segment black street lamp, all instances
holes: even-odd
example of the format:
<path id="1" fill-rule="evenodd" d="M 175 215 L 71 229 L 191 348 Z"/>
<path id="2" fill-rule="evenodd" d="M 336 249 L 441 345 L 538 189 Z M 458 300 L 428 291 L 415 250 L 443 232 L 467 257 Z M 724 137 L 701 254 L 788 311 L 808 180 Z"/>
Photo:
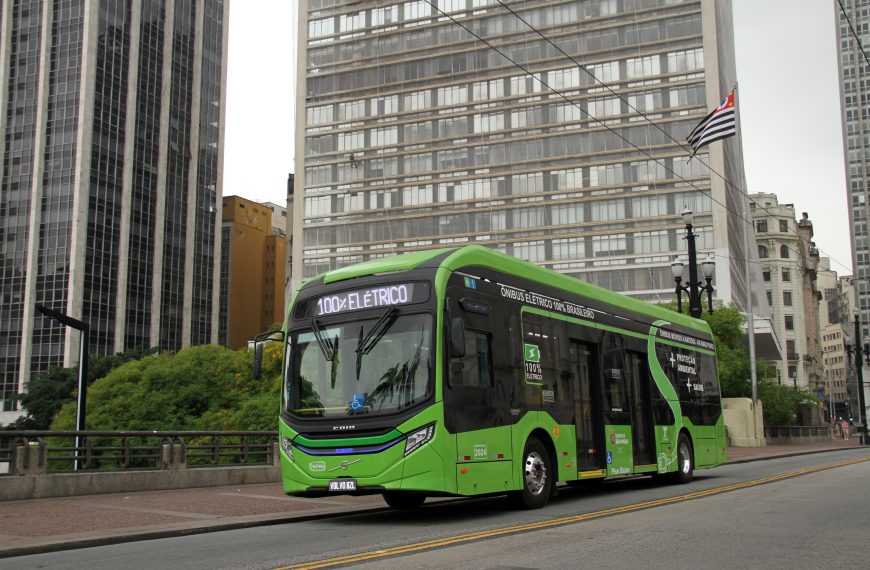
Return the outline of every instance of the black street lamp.
<path id="1" fill-rule="evenodd" d="M 76 431 L 81 432 L 86 429 L 86 406 L 87 372 L 88 345 L 89 325 L 77 319 L 73 318 L 40 304 L 36 304 L 37 311 L 49 318 L 57 321 L 62 324 L 80 331 L 80 349 L 78 371 L 78 383 L 76 425 Z M 78 452 L 82 447 L 82 436 L 77 435 L 75 439 L 76 457 L 73 468 L 77 470 L 82 467 Z"/>
<path id="2" fill-rule="evenodd" d="M 858 310 L 854 312 L 854 331 L 855 336 L 854 349 L 854 361 L 857 375 L 858 385 L 858 403 L 859 407 L 858 418 L 860 424 L 860 443 L 863 445 L 870 444 L 868 431 L 864 393 L 863 369 L 864 363 L 862 357 L 862 345 L 860 325 Z"/>
<path id="3" fill-rule="evenodd" d="M 689 315 L 699 319 L 703 311 L 700 295 L 702 291 L 707 291 L 708 309 L 709 313 L 713 313 L 712 296 L 713 287 L 712 282 L 715 267 L 714 254 L 708 254 L 707 258 L 701 264 L 706 286 L 698 280 L 697 269 L 697 255 L 695 241 L 696 236 L 693 231 L 693 212 L 685 206 L 681 214 L 683 221 L 686 225 L 686 236 L 688 253 L 689 273 L 689 280 L 686 285 L 682 285 L 684 264 L 677 256 L 671 266 L 676 285 L 675 292 L 677 299 L 677 306 L 678 312 L 682 312 L 682 291 L 687 292 L 689 303 Z"/>

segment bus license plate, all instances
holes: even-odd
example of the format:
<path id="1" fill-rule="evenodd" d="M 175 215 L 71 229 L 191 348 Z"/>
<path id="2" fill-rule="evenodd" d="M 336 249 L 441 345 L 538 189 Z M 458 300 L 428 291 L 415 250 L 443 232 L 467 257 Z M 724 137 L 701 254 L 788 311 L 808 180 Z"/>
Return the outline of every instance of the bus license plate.
<path id="1" fill-rule="evenodd" d="M 348 479 L 342 479 L 340 480 L 333 480 L 329 482 L 329 486 L 328 488 L 330 492 L 336 492 L 357 491 L 357 484 L 356 480 Z"/>

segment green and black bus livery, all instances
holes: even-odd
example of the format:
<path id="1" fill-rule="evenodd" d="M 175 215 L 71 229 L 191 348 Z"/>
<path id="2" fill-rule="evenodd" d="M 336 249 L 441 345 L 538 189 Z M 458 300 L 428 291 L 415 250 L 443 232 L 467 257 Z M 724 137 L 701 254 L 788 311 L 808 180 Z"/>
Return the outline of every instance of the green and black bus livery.
<path id="1" fill-rule="evenodd" d="M 293 495 L 382 494 L 389 505 L 408 508 L 422 504 L 426 496 L 509 493 L 524 507 L 544 506 L 558 484 L 646 473 L 689 482 L 695 468 L 714 467 L 727 459 L 713 338 L 705 322 L 593 286 L 483 247 L 470 246 L 401 255 L 334 270 L 305 283 L 292 301 L 284 327 L 285 350 L 283 399 L 280 418 L 281 468 L 284 490 Z"/>

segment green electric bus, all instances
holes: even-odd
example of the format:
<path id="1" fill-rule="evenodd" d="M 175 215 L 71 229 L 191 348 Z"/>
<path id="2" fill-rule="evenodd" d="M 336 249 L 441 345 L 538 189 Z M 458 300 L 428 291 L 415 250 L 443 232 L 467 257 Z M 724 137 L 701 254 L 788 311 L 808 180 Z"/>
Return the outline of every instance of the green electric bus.
<path id="1" fill-rule="evenodd" d="M 429 496 L 510 494 L 522 508 L 544 507 L 558 484 L 646 474 L 688 483 L 695 469 L 714 467 L 726 461 L 726 448 L 713 338 L 705 322 L 603 289 L 483 247 L 469 246 L 398 255 L 331 271 L 303 284 L 291 304 L 280 336 L 285 345 L 284 374 L 279 430 L 281 471 L 285 492 L 292 495 L 381 494 L 392 508 L 415 508 Z"/>

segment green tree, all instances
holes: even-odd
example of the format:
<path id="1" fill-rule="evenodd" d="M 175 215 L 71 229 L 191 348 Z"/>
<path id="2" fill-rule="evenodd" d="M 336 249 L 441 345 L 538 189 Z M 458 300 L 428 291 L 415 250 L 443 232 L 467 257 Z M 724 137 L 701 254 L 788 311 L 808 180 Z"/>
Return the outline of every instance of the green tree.
<path id="1" fill-rule="evenodd" d="M 817 401 L 808 391 L 800 387 L 796 388 L 787 386 L 783 386 L 776 382 L 770 381 L 761 381 L 758 386 L 759 399 L 763 402 L 764 421 L 767 426 L 782 426 L 793 425 L 799 408 L 808 403 L 816 403 Z"/>
<path id="2" fill-rule="evenodd" d="M 53 418 L 64 405 L 75 400 L 77 396 L 78 376 L 78 368 L 51 367 L 46 370 L 33 376 L 29 382 L 27 392 L 17 397 L 28 414 L 9 424 L 6 429 L 13 430 L 48 430 Z M 88 386 L 106 375 L 115 368 L 132 360 L 137 360 L 157 350 L 138 348 L 126 352 L 107 356 L 89 356 L 88 361 Z"/>
<path id="3" fill-rule="evenodd" d="M 253 353 L 246 349 L 234 351 L 220 346 L 210 345 L 187 348 L 174 354 L 164 353 L 129 362 L 113 370 L 89 389 L 87 422 L 90 429 L 110 430 L 245 430 L 276 429 L 280 387 L 280 346 L 268 346 L 264 352 L 263 376 L 256 380 L 251 377 Z M 52 429 L 70 429 L 74 422 L 75 404 L 65 405 L 52 424 Z"/>

